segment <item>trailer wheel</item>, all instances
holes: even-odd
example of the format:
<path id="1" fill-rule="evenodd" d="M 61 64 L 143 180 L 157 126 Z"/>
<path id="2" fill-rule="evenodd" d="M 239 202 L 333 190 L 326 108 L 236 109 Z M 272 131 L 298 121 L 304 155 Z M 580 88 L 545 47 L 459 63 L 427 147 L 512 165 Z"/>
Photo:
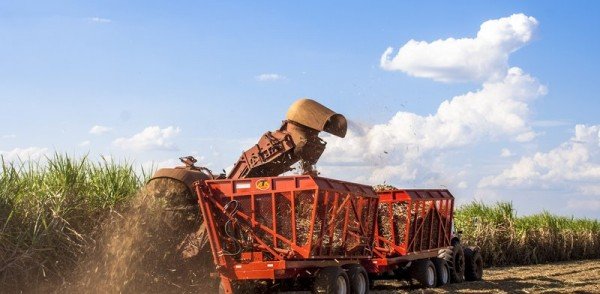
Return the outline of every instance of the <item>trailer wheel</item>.
<path id="1" fill-rule="evenodd" d="M 416 279 L 423 287 L 428 288 L 432 288 L 436 286 L 437 282 L 436 268 L 433 262 L 427 258 L 423 260 L 419 260 L 414 262 L 410 269 L 410 274 L 411 278 Z"/>
<path id="2" fill-rule="evenodd" d="M 338 294 L 346 294 L 350 292 L 350 285 L 348 276 L 344 270 L 340 267 L 326 267 L 319 270 L 316 275 L 313 286 L 313 293 Z"/>
<path id="3" fill-rule="evenodd" d="M 453 247 L 451 267 L 450 275 L 452 283 L 459 283 L 464 281 L 465 267 L 465 258 L 464 253 L 462 247 L 460 243 L 456 243 Z"/>
<path id="4" fill-rule="evenodd" d="M 350 293 L 355 294 L 364 294 L 368 292 L 369 288 L 369 278 L 367 273 L 365 269 L 361 265 L 357 264 L 353 264 L 346 268 L 349 279 L 350 287 Z"/>
<path id="5" fill-rule="evenodd" d="M 433 261 L 434 264 L 436 269 L 437 281 L 437 286 L 443 286 L 449 283 L 450 281 L 450 269 L 448 264 L 445 259 L 439 258 L 434 258 Z"/>
<path id="6" fill-rule="evenodd" d="M 483 261 L 482 256 L 478 248 L 474 247 L 468 247 L 464 249 L 465 257 L 465 279 L 468 281 L 478 281 L 482 279 L 483 273 Z"/>

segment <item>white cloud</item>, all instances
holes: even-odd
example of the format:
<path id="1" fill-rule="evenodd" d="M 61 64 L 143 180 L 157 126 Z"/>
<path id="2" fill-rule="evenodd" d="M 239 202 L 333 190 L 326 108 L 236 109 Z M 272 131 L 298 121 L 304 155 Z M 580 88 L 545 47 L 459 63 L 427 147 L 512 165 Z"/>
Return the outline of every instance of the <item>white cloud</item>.
<path id="1" fill-rule="evenodd" d="M 504 147 L 501 151 L 500 156 L 503 157 L 511 157 L 513 155 L 511 151 L 509 149 L 505 148 Z"/>
<path id="2" fill-rule="evenodd" d="M 461 52 L 466 50 L 465 43 L 485 44 L 491 53 L 473 52 L 481 55 L 473 56 L 483 65 L 495 65 L 500 60 L 500 66 L 493 67 L 494 77 L 473 77 L 481 74 L 476 65 L 469 63 L 461 68 L 457 68 L 462 61 L 456 54 L 450 54 L 451 63 L 445 68 L 434 61 L 429 63 L 421 55 L 400 55 L 402 60 L 410 64 L 429 68 L 432 79 L 445 81 L 471 79 L 485 80 L 479 89 L 452 98 L 442 102 L 433 114 L 423 115 L 402 111 L 397 112 L 388 122 L 365 127 L 351 122 L 347 136 L 343 139 L 331 136 L 325 138 L 328 144 L 320 166 L 352 166 L 360 170 L 358 179 L 374 184 L 384 181 L 436 185 L 442 184 L 460 189 L 469 187 L 463 175 L 451 175 L 447 171 L 448 165 L 460 169 L 455 163 L 448 164 L 456 156 L 452 153 L 460 147 L 474 146 L 478 144 L 503 140 L 525 142 L 533 140 L 536 135 L 530 124 L 530 113 L 529 104 L 537 98 L 547 93 L 546 87 L 517 67 L 509 68 L 507 64 L 508 55 L 528 41 L 538 21 L 520 14 L 506 18 L 489 21 L 483 24 L 477 39 L 459 39 L 465 41 L 439 41 L 444 50 L 451 52 Z M 382 67 L 390 69 L 397 65 L 392 61 L 383 60 Z M 506 56 L 499 59 L 500 52 Z M 410 74 L 420 74 L 411 70 Z"/>
<path id="3" fill-rule="evenodd" d="M 95 17 L 90 17 L 86 19 L 89 21 L 95 23 L 111 23 L 112 21 L 111 19 L 98 17 L 97 16 Z"/>
<path id="4" fill-rule="evenodd" d="M 104 134 L 111 131 L 112 129 L 112 128 L 104 126 L 98 125 L 94 125 L 89 131 L 90 134 L 99 135 Z"/>
<path id="5" fill-rule="evenodd" d="M 48 153 L 48 148 L 32 147 L 27 148 L 15 148 L 9 151 L 4 151 L 0 150 L 0 155 L 6 160 L 11 161 L 20 159 L 21 160 L 35 160 L 40 158 Z"/>
<path id="6" fill-rule="evenodd" d="M 14 134 L 6 134 L 8 135 L 4 135 L 3 134 L 2 139 L 11 139 L 16 138 L 16 135 Z"/>
<path id="7" fill-rule="evenodd" d="M 387 123 L 364 127 L 352 125 L 345 138 L 327 137 L 328 148 L 324 156 L 324 161 L 335 162 L 350 162 L 369 165 L 375 163 L 387 164 L 372 172 L 375 180 L 381 180 L 383 175 L 401 175 L 404 180 L 417 178 L 415 163 L 430 153 L 474 144 L 480 141 L 506 139 L 520 141 L 532 140 L 535 134 L 527 123 L 529 113 L 528 102 L 545 93 L 545 88 L 534 79 L 517 68 L 511 68 L 503 80 L 484 83 L 481 90 L 457 96 L 440 104 L 436 113 L 432 115 L 423 116 L 408 112 L 398 112 Z"/>
<path id="8" fill-rule="evenodd" d="M 151 126 L 146 128 L 141 132 L 129 138 L 119 138 L 113 141 L 113 144 L 118 147 L 125 149 L 136 150 L 176 150 L 177 148 L 174 143 L 170 142 L 169 139 L 180 133 L 180 128 L 171 126 L 162 129 L 158 126 Z"/>
<path id="9" fill-rule="evenodd" d="M 80 143 L 79 144 L 80 147 L 85 147 L 90 145 L 92 143 L 88 140 L 84 140 L 86 141 L 83 141 Z"/>
<path id="10" fill-rule="evenodd" d="M 536 19 L 522 14 L 514 14 L 508 17 L 487 21 L 482 24 L 476 38 L 463 38 L 459 39 L 451 38 L 431 42 L 410 40 L 404 46 L 400 48 L 396 56 L 392 56 L 393 52 L 393 47 L 387 48 L 381 57 L 380 65 L 383 69 L 393 71 L 399 70 L 416 77 L 423 77 L 445 82 L 464 81 L 483 81 L 491 79 L 499 79 L 503 78 L 508 67 L 508 60 L 509 54 L 519 49 L 531 40 L 538 23 Z"/>
<path id="11" fill-rule="evenodd" d="M 286 79 L 286 77 L 278 74 L 272 73 L 263 73 L 265 74 L 261 74 L 254 77 L 258 81 L 273 81 L 282 80 Z"/>
<path id="12" fill-rule="evenodd" d="M 594 184 L 600 182 L 600 125 L 587 126 L 583 125 L 576 125 L 574 135 L 570 140 L 547 152 L 538 152 L 531 156 L 522 157 L 510 167 L 504 170 L 498 175 L 486 177 L 480 181 L 479 187 L 520 187 L 553 188 L 561 187 L 579 191 L 581 193 L 591 195 L 600 195 L 600 187 Z"/>

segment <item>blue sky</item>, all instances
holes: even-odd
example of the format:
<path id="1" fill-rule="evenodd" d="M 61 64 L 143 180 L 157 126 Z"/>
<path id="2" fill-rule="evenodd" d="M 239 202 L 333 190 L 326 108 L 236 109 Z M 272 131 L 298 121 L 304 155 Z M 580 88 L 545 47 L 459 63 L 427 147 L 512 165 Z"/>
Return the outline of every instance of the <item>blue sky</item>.
<path id="1" fill-rule="evenodd" d="M 56 150 L 72 154 L 109 155 L 117 159 L 133 160 L 140 165 L 173 165 L 180 155 L 194 154 L 213 170 L 230 167 L 242 151 L 252 145 L 264 131 L 277 129 L 289 105 L 299 97 L 311 97 L 344 114 L 353 122 L 348 139 L 325 138 L 330 144 L 319 167 L 324 176 L 371 183 L 386 182 L 405 187 L 449 187 L 462 203 L 475 199 L 489 201 L 512 200 L 520 214 L 548 210 L 566 215 L 600 217 L 600 152 L 597 109 L 600 105 L 600 79 L 597 73 L 600 29 L 598 4 L 587 2 L 558 3 L 513 1 L 417 2 L 301 2 L 180 2 L 176 3 L 105 1 L 100 2 L 66 1 L 0 1 L 0 150 L 5 158 L 38 157 Z M 507 24 L 517 28 L 512 33 L 489 31 L 487 37 L 509 38 L 499 43 L 477 35 L 481 25 L 491 20 L 499 20 L 494 28 Z M 452 102 L 447 113 L 437 113 L 444 100 Z M 380 60 L 389 46 L 393 48 L 386 65 Z M 470 102 L 459 102 L 468 93 L 480 93 Z M 513 67 L 512 77 L 525 84 L 506 83 Z M 425 42 L 415 51 L 409 40 Z M 480 91 L 497 84 L 502 90 Z M 448 38 L 471 40 L 451 43 Z M 534 92 L 519 96 L 523 89 Z"/>

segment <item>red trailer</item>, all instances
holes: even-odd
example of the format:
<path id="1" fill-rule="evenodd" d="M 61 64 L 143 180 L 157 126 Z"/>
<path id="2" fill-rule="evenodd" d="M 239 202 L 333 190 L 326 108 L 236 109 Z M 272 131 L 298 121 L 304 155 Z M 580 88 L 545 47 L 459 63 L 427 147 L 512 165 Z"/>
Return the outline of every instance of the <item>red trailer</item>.
<path id="1" fill-rule="evenodd" d="M 221 280 L 221 290 L 226 293 L 242 290 L 247 291 L 254 285 L 254 280 L 275 280 L 315 278 L 317 286 L 326 290 L 333 284 L 342 290 L 350 285 L 348 269 L 360 266 L 360 261 L 371 258 L 378 197 L 370 186 L 311 176 L 291 176 L 287 177 L 253 178 L 234 180 L 214 180 L 196 183 L 196 188 L 202 213 L 206 220 L 210 243 L 217 272 Z"/>
<path id="2" fill-rule="evenodd" d="M 376 278 L 394 276 L 398 278 L 404 276 L 417 279 L 424 286 L 431 287 L 448 283 L 453 269 L 452 251 L 452 225 L 454 201 L 453 195 L 447 190 L 403 189 L 396 189 L 392 190 L 379 191 L 378 220 L 376 226 L 373 258 L 363 263 L 364 267 Z"/>
<path id="3" fill-rule="evenodd" d="M 296 281 L 308 281 L 300 285 L 312 285 L 312 291 L 320 293 L 367 293 L 369 288 L 369 278 L 414 278 L 427 288 L 445 284 L 454 276 L 463 277 L 465 259 L 457 237 L 452 234 L 452 223 L 454 198 L 448 190 L 391 190 L 376 193 L 371 186 L 318 177 L 304 175 L 296 176 L 199 181 L 195 184 L 201 211 L 207 223 L 207 229 L 217 274 L 221 278 L 220 290 L 225 293 L 254 292 L 257 280 L 291 286 Z"/>

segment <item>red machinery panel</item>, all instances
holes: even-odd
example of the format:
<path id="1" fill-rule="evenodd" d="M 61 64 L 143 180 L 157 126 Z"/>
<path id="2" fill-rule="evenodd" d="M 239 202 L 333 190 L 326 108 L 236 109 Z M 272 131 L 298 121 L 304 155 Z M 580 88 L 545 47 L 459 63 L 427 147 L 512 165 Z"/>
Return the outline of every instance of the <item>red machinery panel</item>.
<path id="1" fill-rule="evenodd" d="M 451 240 L 451 230 L 453 213 L 454 198 L 449 190 L 391 190 L 379 192 L 378 219 L 375 232 L 375 253 L 379 258 L 394 257 L 450 246 Z"/>
<path id="2" fill-rule="evenodd" d="M 367 258 L 371 258 L 378 198 L 370 186 L 305 175 L 300 176 L 253 178 L 234 180 L 212 180 L 196 184 L 201 210 L 206 219 L 210 242 L 216 264 L 220 266 L 268 261 L 301 261 L 323 259 L 329 260 Z"/>

